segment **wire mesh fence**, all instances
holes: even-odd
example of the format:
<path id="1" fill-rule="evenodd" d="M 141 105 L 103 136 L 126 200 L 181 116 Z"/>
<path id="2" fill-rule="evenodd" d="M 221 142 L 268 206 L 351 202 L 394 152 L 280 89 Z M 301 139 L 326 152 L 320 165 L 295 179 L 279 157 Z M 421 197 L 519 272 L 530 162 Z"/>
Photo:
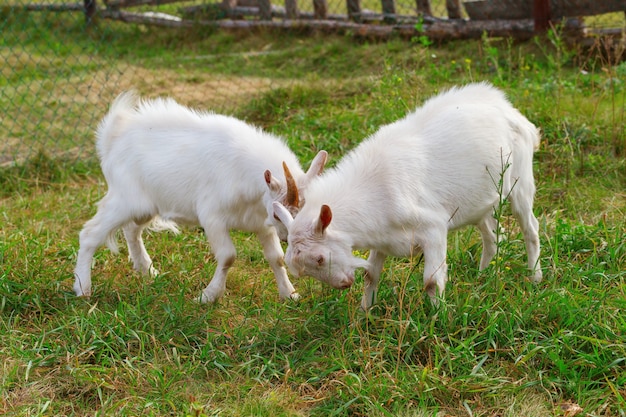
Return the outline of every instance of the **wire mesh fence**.
<path id="1" fill-rule="evenodd" d="M 260 93 L 286 84 L 279 78 L 250 73 L 245 77 L 217 72 L 208 79 L 194 80 L 172 68 L 163 70 L 161 76 L 181 81 L 161 86 L 151 72 L 120 58 L 129 52 L 119 40 L 142 36 L 141 25 L 149 24 L 174 25 L 197 24 L 198 20 L 214 22 L 287 22 L 294 14 L 286 9 L 296 7 L 296 16 L 303 21 L 324 21 L 329 29 L 334 22 L 357 22 L 366 26 L 381 26 L 398 23 L 403 19 L 411 22 L 409 26 L 419 32 L 424 22 L 453 21 L 510 21 L 514 19 L 531 19 L 527 1 L 511 0 L 497 2 L 471 1 L 462 3 L 453 1 L 352 1 L 331 0 L 324 3 L 323 19 L 318 18 L 320 0 L 294 5 L 289 0 L 282 4 L 248 0 L 216 2 L 199 1 L 162 5 L 173 1 L 158 1 L 154 5 L 148 0 L 110 0 L 106 2 L 68 3 L 61 0 L 43 3 L 23 0 L 12 0 L 0 6 L 1 55 L 0 104 L 0 168 L 18 164 L 42 151 L 52 156 L 75 160 L 94 157 L 93 130 L 113 98 L 122 90 L 149 85 L 152 93 L 176 96 L 182 88 L 190 99 L 188 104 L 228 113 Z M 581 11 L 561 13 L 583 15 L 587 27 L 624 32 L 624 13 L 626 1 L 582 2 L 577 6 Z M 273 14 L 267 18 L 261 9 L 269 4 Z M 95 6 L 95 15 L 86 16 L 86 6 Z M 206 63 L 213 64 L 219 57 L 205 56 Z M 181 55 L 177 59 L 183 64 L 188 57 Z M 566 0 L 571 9 L 577 0 Z M 89 19 L 98 19 L 98 24 L 88 24 Z M 551 10 L 559 10 L 554 1 Z M 460 14 L 451 20 L 451 12 Z"/>

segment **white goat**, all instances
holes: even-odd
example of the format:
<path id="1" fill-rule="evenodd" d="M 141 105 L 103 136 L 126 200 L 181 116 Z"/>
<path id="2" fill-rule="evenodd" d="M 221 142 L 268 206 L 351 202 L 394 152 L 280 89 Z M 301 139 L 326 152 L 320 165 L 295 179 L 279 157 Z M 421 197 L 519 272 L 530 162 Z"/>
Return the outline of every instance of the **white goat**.
<path id="1" fill-rule="evenodd" d="M 116 253 L 115 232 L 122 227 L 135 270 L 153 275 L 157 274 L 142 241 L 142 231 L 149 226 L 163 226 L 175 230 L 175 223 L 202 225 L 217 262 L 216 271 L 210 283 L 202 292 L 201 302 L 214 302 L 225 293 L 227 272 L 235 259 L 236 251 L 228 231 L 235 229 L 256 233 L 275 276 L 281 298 L 297 298 L 298 294 L 289 280 L 283 262 L 283 254 L 276 228 L 281 228 L 282 239 L 286 239 L 286 229 L 274 216 L 272 202 L 277 201 L 293 205 L 293 194 L 288 201 L 285 179 L 274 177 L 268 169 L 280 172 L 283 167 L 292 183 L 301 188 L 322 171 L 328 155 L 322 150 L 314 159 L 308 172 L 304 173 L 296 157 L 281 139 L 253 127 L 235 118 L 191 110 L 170 99 L 140 100 L 133 91 L 121 94 L 115 101 L 97 129 L 97 148 L 108 189 L 106 196 L 99 202 L 97 214 L 86 223 L 80 234 L 80 244 L 75 271 L 74 291 L 79 296 L 91 296 L 91 266 L 94 253 L 105 242 Z M 292 167 L 293 179 L 286 166 Z"/>
<path id="2" fill-rule="evenodd" d="M 487 268 L 496 251 L 496 221 L 493 211 L 505 197 L 510 199 L 512 211 L 519 222 L 525 239 L 529 267 L 537 283 L 542 277 L 539 260 L 538 222 L 532 211 L 535 190 L 531 160 L 540 140 L 538 129 L 510 104 L 502 92 L 486 83 L 477 83 L 450 90 L 428 100 L 423 106 L 399 121 L 383 127 L 342 159 L 337 166 L 311 182 L 304 194 L 305 203 L 295 219 L 278 203 L 274 204 L 276 214 L 288 229 L 288 245 L 285 260 L 294 276 L 309 275 L 336 288 L 348 288 L 354 283 L 354 269 L 365 266 L 365 288 L 361 306 L 365 311 L 373 304 L 386 255 L 409 256 L 423 251 L 424 259 L 424 283 L 426 291 L 435 304 L 444 291 L 447 278 L 446 252 L 448 231 L 467 225 L 476 225 L 481 234 L 483 246 L 480 269 Z M 370 249 L 368 261 L 352 255 L 354 249 Z"/>

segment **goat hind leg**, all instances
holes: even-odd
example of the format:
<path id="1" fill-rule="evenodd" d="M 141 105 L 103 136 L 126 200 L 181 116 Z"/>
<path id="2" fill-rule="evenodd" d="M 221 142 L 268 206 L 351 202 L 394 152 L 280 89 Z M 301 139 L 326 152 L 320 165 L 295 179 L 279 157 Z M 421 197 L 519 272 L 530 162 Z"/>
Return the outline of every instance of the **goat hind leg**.
<path id="1" fill-rule="evenodd" d="M 74 274 L 75 279 L 73 289 L 77 296 L 90 296 L 92 291 L 91 272 L 91 266 L 94 255 L 97 249 L 105 243 L 106 239 L 124 224 L 126 220 L 118 211 L 110 197 L 106 197 L 100 202 L 98 211 L 94 217 L 86 222 L 79 236 L 79 249 Z"/>
<path id="2" fill-rule="evenodd" d="M 134 269 L 143 274 L 148 274 L 152 277 L 158 276 L 158 271 L 153 267 L 153 263 L 149 255 L 146 250 L 142 237 L 142 233 L 149 222 L 144 222 L 140 224 L 132 221 L 123 227 L 123 231 L 127 244 L 131 260 L 132 260 Z"/>
<path id="3" fill-rule="evenodd" d="M 491 214 L 487 214 L 476 226 L 481 234 L 482 242 L 482 253 L 479 267 L 481 271 L 487 268 L 496 253 L 497 249 L 498 238 L 501 234 L 500 232 L 496 236 L 496 229 L 500 227 L 497 221 Z"/>
<path id="4" fill-rule="evenodd" d="M 539 259 L 540 254 L 539 227 L 538 219 L 534 215 L 532 209 L 532 197 L 528 198 L 523 195 L 513 195 L 511 199 L 511 207 L 514 215 L 520 224 L 523 234 L 527 253 L 528 263 L 528 267 L 533 273 L 532 281 L 536 282 L 540 282 L 543 277 Z"/>

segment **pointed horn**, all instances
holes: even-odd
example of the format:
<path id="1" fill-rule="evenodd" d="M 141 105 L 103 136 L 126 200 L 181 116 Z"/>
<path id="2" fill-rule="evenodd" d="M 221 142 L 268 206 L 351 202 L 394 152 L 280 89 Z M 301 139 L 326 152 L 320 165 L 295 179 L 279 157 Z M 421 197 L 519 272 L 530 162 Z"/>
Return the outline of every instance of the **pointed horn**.
<path id="1" fill-rule="evenodd" d="M 294 207 L 299 207 L 299 199 L 298 190 L 294 179 L 288 168 L 286 163 L 283 160 L 283 166 L 287 188 L 286 205 Z"/>

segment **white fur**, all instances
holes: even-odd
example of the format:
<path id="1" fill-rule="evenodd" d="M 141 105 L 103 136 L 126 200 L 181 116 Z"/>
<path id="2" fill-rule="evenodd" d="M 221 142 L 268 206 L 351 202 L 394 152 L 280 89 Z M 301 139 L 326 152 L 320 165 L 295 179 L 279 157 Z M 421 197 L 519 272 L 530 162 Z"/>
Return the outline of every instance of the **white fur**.
<path id="1" fill-rule="evenodd" d="M 94 253 L 105 241 L 112 250 L 116 250 L 115 232 L 122 228 L 135 269 L 153 275 L 157 273 L 143 244 L 142 231 L 147 227 L 175 229 L 175 223 L 198 225 L 203 227 L 217 262 L 216 271 L 209 285 L 202 291 L 202 302 L 214 302 L 225 293 L 227 271 L 235 260 L 236 252 L 229 234 L 231 228 L 256 233 L 263 247 L 265 256 L 274 272 L 281 298 L 298 298 L 283 265 L 283 254 L 276 228 L 280 226 L 284 239 L 287 231 L 274 217 L 272 203 L 280 200 L 286 192 L 285 178 L 271 176 L 271 182 L 266 180 L 265 169 L 281 174 L 283 161 L 290 167 L 295 179 L 303 189 L 317 171 L 304 173 L 296 157 L 282 140 L 232 117 L 191 110 L 169 99 L 140 100 L 133 91 L 121 94 L 115 101 L 97 129 L 97 150 L 108 186 L 108 194 L 99 202 L 97 214 L 86 223 L 80 234 L 80 245 L 75 272 L 74 292 L 79 296 L 92 295 L 91 266 Z"/>
<path id="2" fill-rule="evenodd" d="M 424 252 L 424 286 L 434 303 L 443 294 L 447 278 L 446 250 L 448 231 L 467 225 L 477 225 L 482 237 L 483 247 L 480 269 L 487 268 L 496 251 L 496 242 L 494 210 L 504 198 L 509 198 L 513 213 L 521 225 L 528 255 L 528 265 L 538 282 L 542 277 L 539 261 L 538 223 L 532 211 L 535 188 L 532 167 L 533 152 L 538 148 L 540 139 L 538 129 L 512 106 L 501 91 L 483 82 L 452 89 L 428 100 L 423 106 L 399 121 L 383 127 L 342 159 L 337 166 L 310 183 L 304 195 L 306 202 L 295 219 L 278 203 L 274 203 L 276 215 L 288 226 L 288 245 L 285 260 L 294 275 L 310 275 L 337 288 L 347 288 L 354 282 L 354 269 L 365 266 L 365 291 L 361 306 L 367 310 L 374 301 L 382 268 L 386 255 L 411 256 Z M 370 249 L 370 255 L 367 261 L 353 255 L 354 249 Z"/>

